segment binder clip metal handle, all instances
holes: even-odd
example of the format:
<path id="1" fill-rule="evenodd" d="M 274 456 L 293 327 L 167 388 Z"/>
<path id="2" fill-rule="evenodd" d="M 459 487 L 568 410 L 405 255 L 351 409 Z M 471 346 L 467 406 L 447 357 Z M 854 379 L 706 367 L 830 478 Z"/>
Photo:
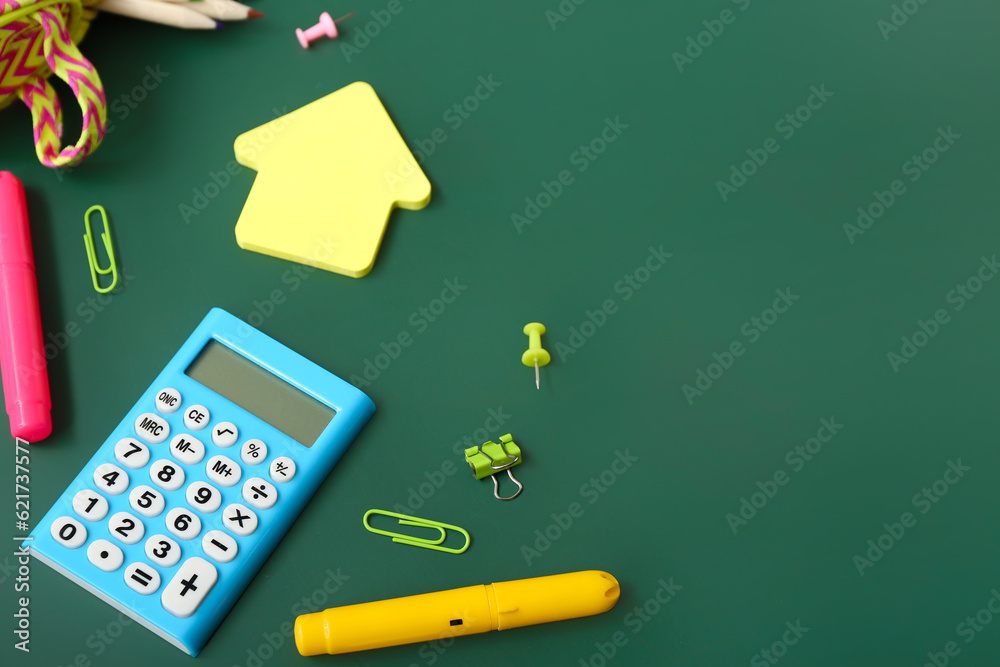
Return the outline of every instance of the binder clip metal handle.
<path id="1" fill-rule="evenodd" d="M 523 490 L 523 486 L 513 475 L 511 469 L 523 461 L 521 450 L 513 441 L 510 433 L 500 437 L 500 443 L 489 441 L 483 444 L 481 448 L 473 447 L 465 450 L 465 457 L 466 461 L 474 471 L 477 480 L 489 476 L 493 478 L 495 497 L 500 500 L 510 500 L 517 497 Z M 505 497 L 500 495 L 498 473 L 505 471 L 519 489 L 512 495 Z"/>

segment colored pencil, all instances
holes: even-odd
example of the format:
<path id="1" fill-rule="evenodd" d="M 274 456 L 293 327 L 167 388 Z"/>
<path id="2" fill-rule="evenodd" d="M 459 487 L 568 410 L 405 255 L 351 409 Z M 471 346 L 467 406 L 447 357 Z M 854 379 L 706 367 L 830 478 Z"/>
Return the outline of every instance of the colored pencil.
<path id="1" fill-rule="evenodd" d="M 99 10 L 133 18 L 185 29 L 204 29 L 211 30 L 222 28 L 223 24 L 195 11 L 190 10 L 183 6 L 152 0 L 101 0 L 94 6 Z"/>
<path id="2" fill-rule="evenodd" d="M 213 19 L 224 21 L 236 21 L 263 17 L 264 14 L 234 0 L 161 0 L 172 4 L 176 4 L 205 15 Z"/>

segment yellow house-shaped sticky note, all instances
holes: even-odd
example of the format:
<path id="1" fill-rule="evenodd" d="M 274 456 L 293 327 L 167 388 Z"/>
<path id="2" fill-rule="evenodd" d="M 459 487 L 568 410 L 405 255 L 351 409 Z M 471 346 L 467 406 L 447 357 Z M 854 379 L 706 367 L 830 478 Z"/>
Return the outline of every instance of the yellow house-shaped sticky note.
<path id="1" fill-rule="evenodd" d="M 429 203 L 431 191 L 430 183 L 416 162 L 372 87 L 365 82 L 355 82 L 318 100 L 238 136 L 234 146 L 237 162 L 258 172 L 236 226 L 236 239 L 242 248 L 358 278 L 370 272 L 393 208 L 420 209 Z"/>

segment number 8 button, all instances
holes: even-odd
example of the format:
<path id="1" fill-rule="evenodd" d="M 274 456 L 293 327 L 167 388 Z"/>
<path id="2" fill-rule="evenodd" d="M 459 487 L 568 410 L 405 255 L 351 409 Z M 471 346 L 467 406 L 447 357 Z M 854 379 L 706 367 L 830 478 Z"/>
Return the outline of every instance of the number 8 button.
<path id="1" fill-rule="evenodd" d="M 150 469 L 150 477 L 153 482 L 162 488 L 168 491 L 173 491 L 178 489 L 183 485 L 185 478 L 185 474 L 182 468 L 177 464 L 165 459 L 161 459 L 153 463 Z"/>

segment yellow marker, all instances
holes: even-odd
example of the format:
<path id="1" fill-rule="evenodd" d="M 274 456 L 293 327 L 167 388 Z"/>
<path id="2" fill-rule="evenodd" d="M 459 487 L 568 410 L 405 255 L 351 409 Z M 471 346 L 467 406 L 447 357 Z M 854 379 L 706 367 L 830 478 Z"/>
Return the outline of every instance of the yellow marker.
<path id="1" fill-rule="evenodd" d="M 546 330 L 543 324 L 537 323 L 529 323 L 523 327 L 523 333 L 529 336 L 529 348 L 522 354 L 522 363 L 527 366 L 534 366 L 536 382 L 536 389 L 540 389 L 540 384 L 539 367 L 546 365 L 550 362 L 551 358 L 549 353 L 541 347 L 540 337 Z"/>
<path id="2" fill-rule="evenodd" d="M 584 571 L 572 573 L 483 585 L 335 608 L 297 617 L 294 629 L 296 645 L 301 655 L 337 654 L 513 628 L 587 616 L 606 612 L 616 605 L 620 591 L 618 581 L 610 574 L 600 571 Z"/>
<path id="3" fill-rule="evenodd" d="M 356 82 L 237 137 L 234 146 L 237 162 L 258 172 L 236 227 L 237 242 L 242 248 L 358 278 L 370 272 L 393 207 L 421 209 L 430 201 L 431 187 L 370 84 Z"/>

